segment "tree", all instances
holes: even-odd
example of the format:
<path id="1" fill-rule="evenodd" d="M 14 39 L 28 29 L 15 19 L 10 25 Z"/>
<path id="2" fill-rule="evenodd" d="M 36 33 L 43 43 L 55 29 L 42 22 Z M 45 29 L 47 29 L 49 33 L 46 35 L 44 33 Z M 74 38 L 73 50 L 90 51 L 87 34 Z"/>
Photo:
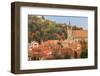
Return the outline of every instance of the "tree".
<path id="1" fill-rule="evenodd" d="M 46 17 L 42 16 L 42 19 L 45 20 L 45 18 Z"/>

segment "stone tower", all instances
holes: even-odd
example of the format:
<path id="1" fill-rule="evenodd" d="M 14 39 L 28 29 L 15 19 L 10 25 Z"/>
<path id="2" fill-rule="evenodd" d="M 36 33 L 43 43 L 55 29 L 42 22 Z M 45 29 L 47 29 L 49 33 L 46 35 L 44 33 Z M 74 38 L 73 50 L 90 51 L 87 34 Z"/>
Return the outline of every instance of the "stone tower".
<path id="1" fill-rule="evenodd" d="M 68 40 L 72 40 L 73 39 L 72 34 L 72 27 L 70 22 L 70 20 L 68 25 L 69 25 L 67 28 L 67 38 Z"/>

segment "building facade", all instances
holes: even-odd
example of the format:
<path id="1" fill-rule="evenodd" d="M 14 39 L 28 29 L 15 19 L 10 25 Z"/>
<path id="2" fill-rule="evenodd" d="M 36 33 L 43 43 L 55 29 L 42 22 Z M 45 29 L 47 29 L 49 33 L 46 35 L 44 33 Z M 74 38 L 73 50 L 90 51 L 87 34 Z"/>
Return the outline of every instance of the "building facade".
<path id="1" fill-rule="evenodd" d="M 79 30 L 73 30 L 71 25 L 69 21 L 69 26 L 71 26 L 67 28 L 67 39 L 70 40 L 83 40 L 87 41 L 88 37 L 88 30 L 81 29 Z"/>

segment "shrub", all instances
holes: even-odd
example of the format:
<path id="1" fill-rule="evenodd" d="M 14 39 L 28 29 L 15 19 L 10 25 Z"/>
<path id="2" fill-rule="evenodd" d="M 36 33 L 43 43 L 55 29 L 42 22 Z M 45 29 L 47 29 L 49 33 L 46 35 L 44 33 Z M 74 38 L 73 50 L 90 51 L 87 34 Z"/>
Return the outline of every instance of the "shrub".
<path id="1" fill-rule="evenodd" d="M 81 57 L 82 58 L 87 58 L 88 56 L 88 49 L 86 49 L 82 52 Z"/>

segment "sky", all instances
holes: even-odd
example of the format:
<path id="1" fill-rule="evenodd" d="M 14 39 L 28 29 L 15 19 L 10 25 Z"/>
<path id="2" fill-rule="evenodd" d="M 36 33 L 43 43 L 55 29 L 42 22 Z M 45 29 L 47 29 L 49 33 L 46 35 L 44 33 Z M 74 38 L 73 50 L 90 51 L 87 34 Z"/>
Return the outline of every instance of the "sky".
<path id="1" fill-rule="evenodd" d="M 53 20 L 51 21 L 56 21 L 56 23 L 64 23 L 68 24 L 70 20 L 70 24 L 73 26 L 76 25 L 77 26 L 85 28 L 83 29 L 88 29 L 88 17 L 84 17 L 72 16 L 45 16 L 44 15 L 45 19 Z"/>

